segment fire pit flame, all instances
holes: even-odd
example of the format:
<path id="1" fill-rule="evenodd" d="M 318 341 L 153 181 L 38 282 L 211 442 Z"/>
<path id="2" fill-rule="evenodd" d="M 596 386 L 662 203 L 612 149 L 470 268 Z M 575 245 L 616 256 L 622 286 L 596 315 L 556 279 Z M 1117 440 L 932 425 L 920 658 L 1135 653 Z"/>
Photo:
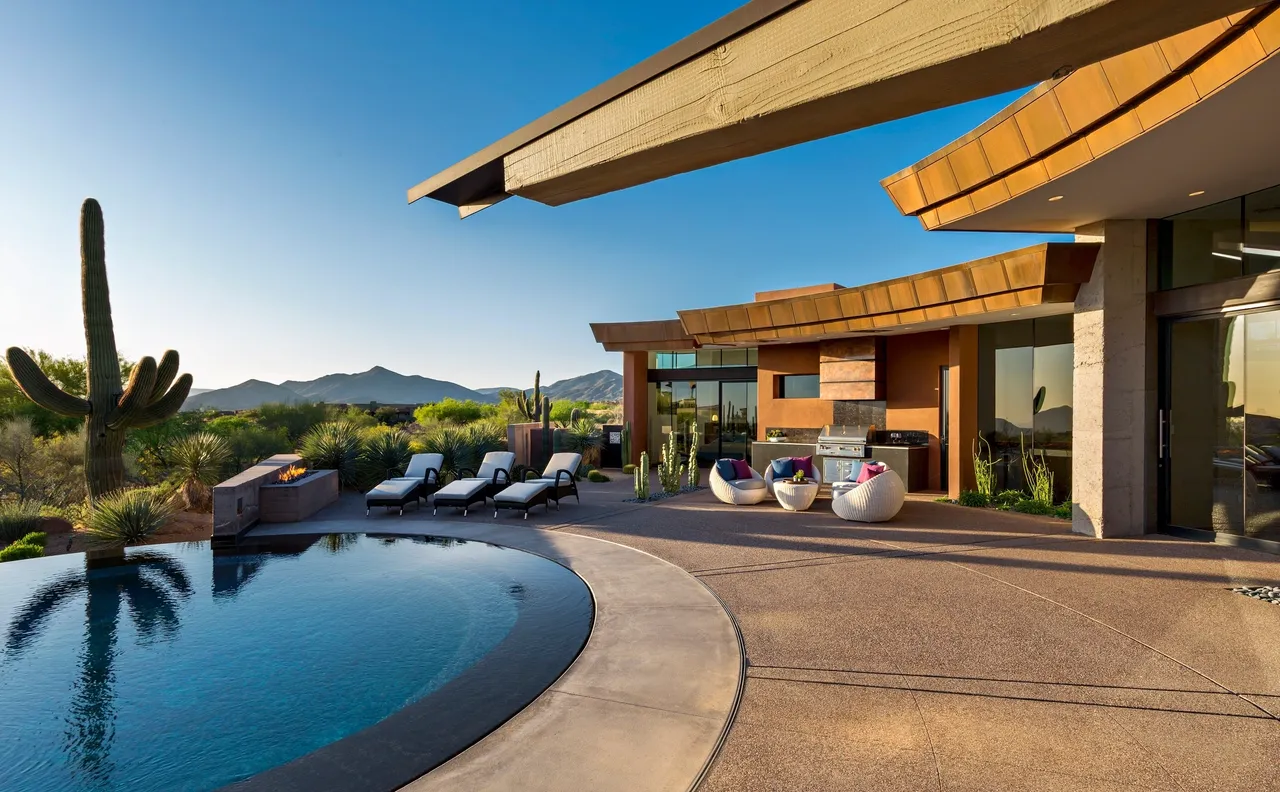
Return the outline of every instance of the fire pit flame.
<path id="1" fill-rule="evenodd" d="M 301 478 L 307 473 L 307 468 L 296 465 L 292 465 L 280 473 L 277 480 L 278 483 L 288 483 Z"/>

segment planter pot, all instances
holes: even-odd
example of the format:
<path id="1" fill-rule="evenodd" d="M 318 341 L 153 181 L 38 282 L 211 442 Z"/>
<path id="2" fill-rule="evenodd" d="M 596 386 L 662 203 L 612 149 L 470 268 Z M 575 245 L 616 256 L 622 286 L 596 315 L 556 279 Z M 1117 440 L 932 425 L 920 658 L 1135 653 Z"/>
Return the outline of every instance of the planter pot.
<path id="1" fill-rule="evenodd" d="M 258 491 L 259 505 L 259 520 L 264 523 L 275 523 L 298 522 L 308 518 L 321 509 L 337 501 L 339 497 L 339 479 L 336 471 L 329 470 L 315 472 L 293 482 L 262 485 Z"/>

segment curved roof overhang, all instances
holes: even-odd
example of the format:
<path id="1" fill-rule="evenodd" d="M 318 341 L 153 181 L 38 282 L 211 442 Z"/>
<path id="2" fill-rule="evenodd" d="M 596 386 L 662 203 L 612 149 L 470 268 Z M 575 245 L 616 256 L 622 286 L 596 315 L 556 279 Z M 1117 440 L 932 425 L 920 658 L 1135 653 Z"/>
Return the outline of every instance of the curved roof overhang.
<path id="1" fill-rule="evenodd" d="M 956 324 L 982 323 L 1070 312 L 1081 285 L 1089 280 L 1100 245 L 1089 243 L 1046 243 L 937 270 L 859 287 L 828 290 L 784 298 L 713 308 L 679 311 L 682 328 L 699 345 L 759 345 L 941 329 Z"/>
<path id="2" fill-rule="evenodd" d="M 1096 61 L 1251 6 L 1255 0 L 964 0 L 755 0 L 407 191 L 409 202 L 428 197 L 456 205 L 464 217 L 515 194 L 553 206 L 1014 89 L 1076 65 Z"/>
<path id="3" fill-rule="evenodd" d="M 919 217 L 926 229 L 1073 232 L 1105 219 L 1138 219 L 1170 215 L 1280 182 L 1280 149 L 1273 143 L 1280 122 L 1280 102 L 1275 102 L 1280 76 L 1280 3 L 1271 2 L 1080 69 L 1063 79 L 1044 82 L 971 133 L 881 183 L 901 212 Z"/>

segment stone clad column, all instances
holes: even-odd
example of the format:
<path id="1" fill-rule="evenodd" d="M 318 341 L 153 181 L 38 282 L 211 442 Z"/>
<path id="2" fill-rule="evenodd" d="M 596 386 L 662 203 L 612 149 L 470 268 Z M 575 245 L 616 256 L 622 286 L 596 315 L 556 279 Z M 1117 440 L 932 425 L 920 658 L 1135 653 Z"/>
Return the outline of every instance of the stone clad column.
<path id="1" fill-rule="evenodd" d="M 1074 338 L 1072 485 L 1074 506 L 1072 529 L 1076 532 L 1101 537 L 1141 535 L 1155 525 L 1155 470 L 1156 338 L 1148 285 L 1148 225 L 1145 221 L 1108 221 L 1100 228 L 1102 245 L 1090 281 L 1082 287 L 1075 301 Z"/>

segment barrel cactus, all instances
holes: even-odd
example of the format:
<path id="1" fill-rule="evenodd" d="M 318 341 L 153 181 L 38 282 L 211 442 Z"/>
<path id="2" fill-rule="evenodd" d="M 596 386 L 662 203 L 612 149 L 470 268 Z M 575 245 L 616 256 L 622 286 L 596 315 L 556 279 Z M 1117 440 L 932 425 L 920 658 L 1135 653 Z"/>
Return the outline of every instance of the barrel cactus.
<path id="1" fill-rule="evenodd" d="M 178 377 L 179 355 L 175 350 L 165 351 L 158 364 L 153 357 L 143 357 L 134 367 L 127 384 L 122 385 L 119 360 L 114 333 L 105 262 L 104 226 L 101 206 L 91 197 L 82 206 L 80 222 L 82 269 L 82 299 L 87 352 L 87 398 L 68 394 L 54 384 L 24 350 L 12 346 L 5 354 L 13 378 L 25 395 L 38 405 L 58 414 L 84 418 L 86 429 L 85 476 L 92 499 L 123 488 L 125 482 L 123 451 L 127 430 L 158 424 L 177 413 L 189 394 L 193 379 L 188 373 Z"/>

